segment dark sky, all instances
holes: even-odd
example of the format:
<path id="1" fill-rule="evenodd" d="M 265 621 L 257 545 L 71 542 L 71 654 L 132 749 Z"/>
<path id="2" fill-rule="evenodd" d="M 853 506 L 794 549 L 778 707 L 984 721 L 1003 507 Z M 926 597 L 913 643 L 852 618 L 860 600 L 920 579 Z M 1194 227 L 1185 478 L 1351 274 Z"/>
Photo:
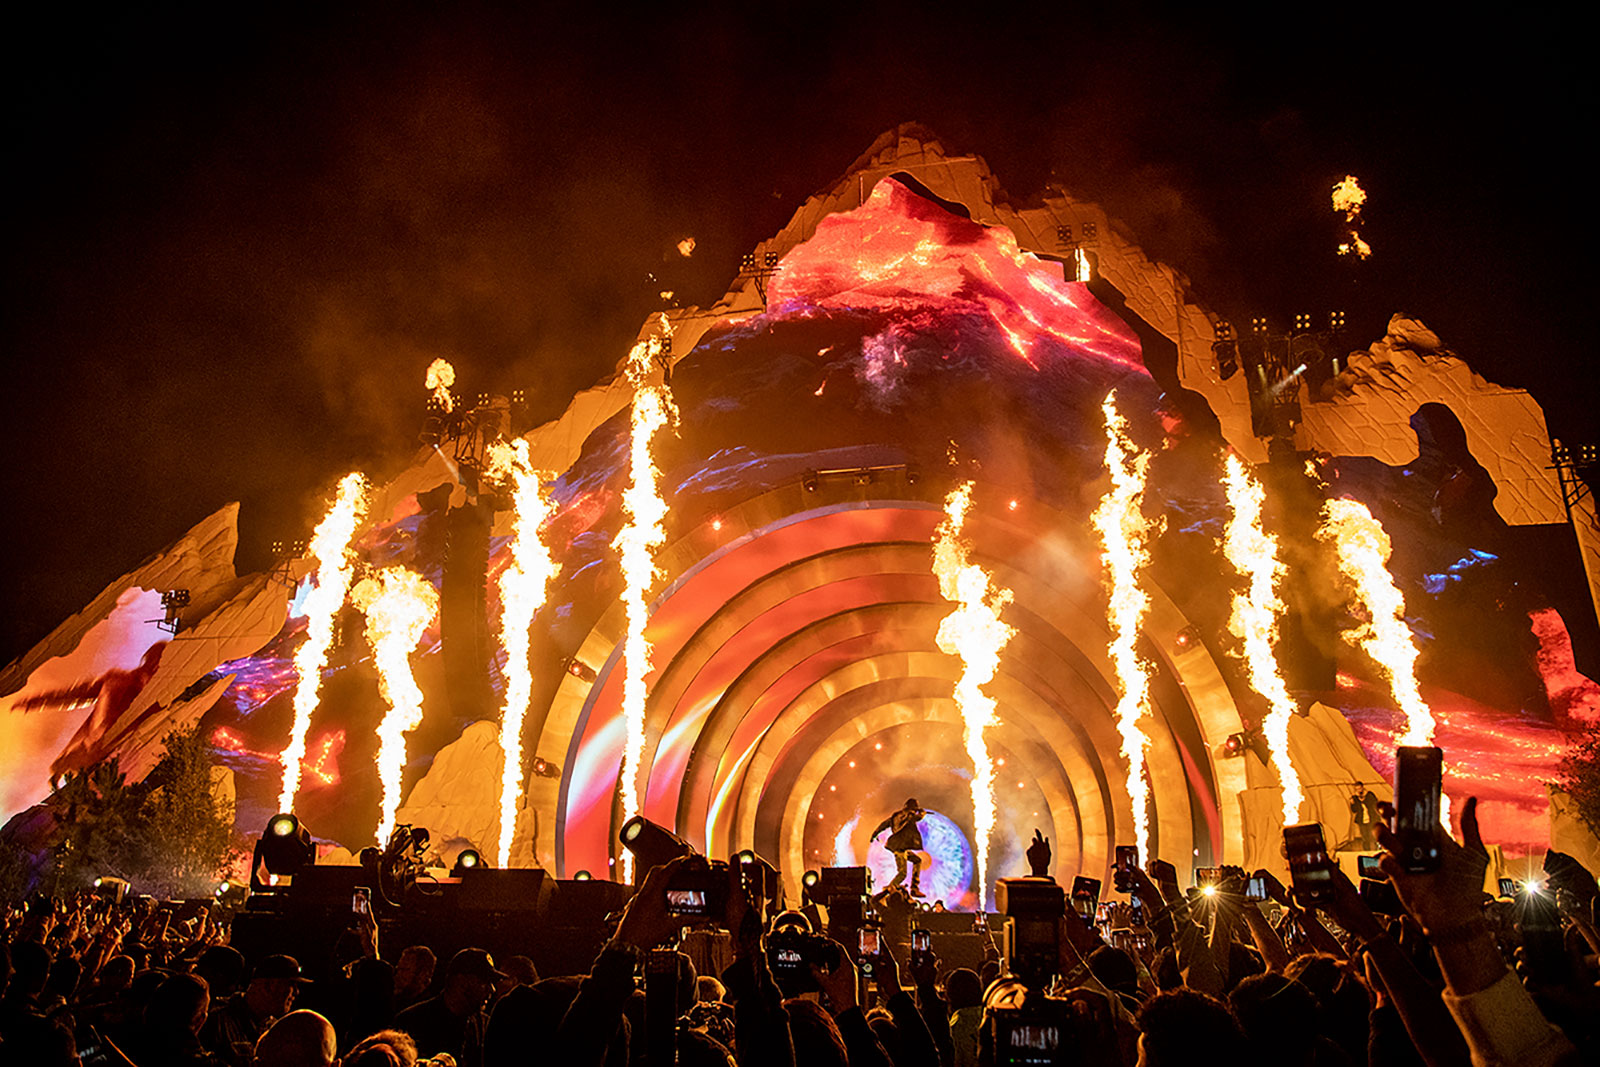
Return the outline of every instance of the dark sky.
<path id="1" fill-rule="evenodd" d="M 1233 316 L 1347 309 L 1353 344 L 1377 339 L 1391 310 L 1418 314 L 1488 378 L 1534 391 L 1558 436 L 1595 440 L 1591 165 L 1580 162 L 1595 103 L 1578 33 L 1549 24 L 1407 22 L 1390 10 L 1317 5 L 1315 24 L 1223 16 L 1210 4 L 1179 17 L 1140 7 L 972 5 L 961 18 L 931 18 L 912 5 L 740 5 L 688 13 L 679 4 L 636 18 L 539 13 L 530 5 L 371 4 L 232 5 L 177 14 L 69 12 L 14 32 L 8 57 L 4 353 L 4 591 L 0 611 L 0 662 L 17 655 L 113 579 L 228 500 L 243 501 L 241 570 L 264 567 L 271 539 L 307 533 L 327 487 L 352 466 L 393 474 L 419 429 L 423 367 L 437 355 L 457 364 L 459 392 L 528 388 L 541 418 L 610 369 L 656 301 L 655 271 L 692 302 L 720 296 L 746 252 L 896 122 L 924 122 L 955 148 L 983 154 L 1014 196 L 1034 195 L 1051 176 L 1129 224 L 1148 253 L 1189 273 L 1200 299 Z M 1376 254 L 1359 268 L 1338 257 L 1328 189 L 1349 171 L 1371 194 L 1364 231 Z M 699 249 L 686 263 L 671 248 L 689 234 Z"/>

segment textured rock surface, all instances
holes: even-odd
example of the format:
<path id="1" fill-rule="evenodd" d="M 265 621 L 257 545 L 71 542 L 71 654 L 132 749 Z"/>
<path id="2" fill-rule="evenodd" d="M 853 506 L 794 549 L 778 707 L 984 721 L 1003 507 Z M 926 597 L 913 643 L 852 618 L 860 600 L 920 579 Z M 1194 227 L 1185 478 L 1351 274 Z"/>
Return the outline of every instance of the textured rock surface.
<path id="1" fill-rule="evenodd" d="M 1391 319 L 1386 336 L 1366 350 L 1350 354 L 1348 367 L 1333 380 L 1333 396 L 1314 403 L 1303 397 L 1304 418 L 1296 443 L 1303 449 L 1315 449 L 1339 456 L 1368 456 L 1395 467 L 1415 461 L 1419 445 L 1409 420 L 1423 403 L 1438 403 L 1449 407 L 1463 425 L 1472 455 L 1487 469 L 1499 491 L 1494 502 L 1498 514 L 1510 525 L 1564 523 L 1567 518 L 1551 463 L 1551 443 L 1541 406 L 1524 390 L 1505 388 L 1488 382 L 1441 345 L 1437 336 L 1416 320 L 1397 315 Z"/>

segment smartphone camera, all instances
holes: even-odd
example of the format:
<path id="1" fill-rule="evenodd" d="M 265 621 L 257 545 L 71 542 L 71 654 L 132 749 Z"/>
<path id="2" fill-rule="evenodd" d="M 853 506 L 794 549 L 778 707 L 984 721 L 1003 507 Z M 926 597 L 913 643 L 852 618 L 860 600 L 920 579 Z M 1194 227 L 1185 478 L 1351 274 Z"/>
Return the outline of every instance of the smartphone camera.
<path id="1" fill-rule="evenodd" d="M 930 931 L 920 928 L 913 928 L 911 932 L 911 961 L 914 970 L 920 970 L 926 967 L 932 952 Z"/>
<path id="2" fill-rule="evenodd" d="M 1396 749 L 1394 834 L 1397 840 L 1398 857 L 1404 869 L 1411 873 L 1425 873 L 1438 870 L 1441 860 L 1439 841 L 1441 832 L 1442 750 L 1433 746 L 1401 746 Z"/>
<path id="3" fill-rule="evenodd" d="M 1136 845 L 1118 845 L 1115 849 L 1115 861 L 1113 885 L 1117 892 L 1128 893 L 1132 891 L 1132 872 L 1137 868 L 1138 858 L 1138 850 Z"/>
<path id="4" fill-rule="evenodd" d="M 865 925 L 859 930 L 858 951 L 858 962 L 862 977 L 870 980 L 875 977 L 876 964 L 880 949 L 880 932 L 876 926 Z"/>
<path id="5" fill-rule="evenodd" d="M 1286 827 L 1283 832 L 1284 845 L 1295 894 L 1306 901 L 1324 901 L 1332 895 L 1334 863 L 1328 852 L 1320 823 Z"/>

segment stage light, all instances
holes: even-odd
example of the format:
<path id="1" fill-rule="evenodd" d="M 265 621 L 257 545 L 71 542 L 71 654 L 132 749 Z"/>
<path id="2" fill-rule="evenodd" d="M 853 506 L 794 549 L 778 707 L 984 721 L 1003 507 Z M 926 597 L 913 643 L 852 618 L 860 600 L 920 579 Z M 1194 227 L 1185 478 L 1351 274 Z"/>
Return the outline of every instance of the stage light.
<path id="1" fill-rule="evenodd" d="M 575 873 L 573 881 L 587 881 L 592 880 L 592 876 L 590 872 L 586 870 L 580 870 Z"/>
<path id="2" fill-rule="evenodd" d="M 237 910 L 243 907 L 249 896 L 249 888 L 245 885 L 236 885 L 229 881 L 223 881 L 219 885 L 214 895 L 218 904 L 226 909 Z"/>
<path id="3" fill-rule="evenodd" d="M 120 903 L 127 895 L 130 887 L 126 880 L 112 876 L 101 876 L 94 879 L 93 886 L 97 897 L 108 899 L 115 903 Z"/>
<path id="4" fill-rule="evenodd" d="M 1201 636 L 1197 627 L 1191 625 L 1183 628 L 1175 635 L 1174 642 L 1179 649 L 1186 649 L 1200 645 Z"/>
<path id="5" fill-rule="evenodd" d="M 291 875 L 301 868 L 314 862 L 315 850 L 309 832 L 292 813 L 281 813 L 272 817 L 256 847 L 252 869 L 263 863 L 269 875 Z"/>
<path id="6" fill-rule="evenodd" d="M 1244 732 L 1238 732 L 1228 735 L 1223 744 L 1221 754 L 1227 758 L 1235 758 L 1242 757 L 1249 748 L 1249 734 Z"/>
<path id="7" fill-rule="evenodd" d="M 803 873 L 802 882 L 803 886 L 807 889 L 811 889 L 815 887 L 820 880 L 820 873 L 816 870 L 808 870 Z"/>
<path id="8" fill-rule="evenodd" d="M 476 849 L 463 849 L 459 854 L 451 871 L 451 878 L 461 878 L 466 871 L 474 869 L 484 865 L 480 854 Z"/>
<path id="9" fill-rule="evenodd" d="M 820 482 L 816 472 L 812 471 L 807 471 L 802 478 L 802 486 L 805 492 L 814 493 L 818 491 Z"/>
<path id="10" fill-rule="evenodd" d="M 1214 897 L 1217 892 L 1216 885 L 1208 885 L 1201 887 L 1201 894 L 1206 897 Z"/>
<path id="11" fill-rule="evenodd" d="M 653 867 L 662 865 L 678 857 L 693 853 L 693 848 L 679 836 L 640 815 L 636 815 L 625 823 L 619 835 L 619 841 L 638 861 L 637 870 L 642 881 L 643 873 Z"/>

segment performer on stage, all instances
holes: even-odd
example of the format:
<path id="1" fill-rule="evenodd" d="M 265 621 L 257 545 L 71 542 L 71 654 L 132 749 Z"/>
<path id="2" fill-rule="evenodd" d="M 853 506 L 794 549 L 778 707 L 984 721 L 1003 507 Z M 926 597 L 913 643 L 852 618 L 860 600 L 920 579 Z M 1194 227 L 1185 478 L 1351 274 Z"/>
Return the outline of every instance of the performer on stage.
<path id="1" fill-rule="evenodd" d="M 884 844 L 894 856 L 896 863 L 896 876 L 885 889 L 893 889 L 905 880 L 907 861 L 911 863 L 912 871 L 909 892 L 914 897 L 924 896 L 919 886 L 923 844 L 918 824 L 926 813 L 915 798 L 909 798 L 903 807 L 890 815 L 874 830 L 869 840 L 874 840 L 886 830 L 892 831 Z"/>

